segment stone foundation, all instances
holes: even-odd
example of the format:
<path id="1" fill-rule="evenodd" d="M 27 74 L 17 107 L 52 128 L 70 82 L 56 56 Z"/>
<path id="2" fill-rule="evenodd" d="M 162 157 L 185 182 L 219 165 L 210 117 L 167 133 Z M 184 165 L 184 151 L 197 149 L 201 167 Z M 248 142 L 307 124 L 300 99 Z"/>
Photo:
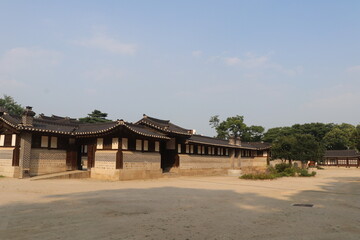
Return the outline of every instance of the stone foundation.
<path id="1" fill-rule="evenodd" d="M 123 169 L 130 170 L 156 170 L 161 170 L 161 157 L 160 153 L 144 152 L 123 151 Z"/>
<path id="2" fill-rule="evenodd" d="M 162 177 L 161 161 L 161 157 L 159 153 L 136 152 L 134 151 L 123 151 L 123 169 L 116 169 L 116 151 L 97 151 L 95 155 L 95 167 L 91 169 L 91 178 L 113 181 L 124 180 L 143 179 L 147 179 L 158 178 Z"/>
<path id="3" fill-rule="evenodd" d="M 37 149 L 32 149 L 31 151 L 30 162 L 30 176 L 34 176 L 52 173 L 63 172 L 67 170 L 66 163 L 66 152 L 65 150 L 61 150 Z"/>
<path id="4" fill-rule="evenodd" d="M 231 166 L 231 158 L 228 156 L 209 156 L 195 155 L 183 154 L 179 154 L 179 169 L 182 170 L 192 170 L 197 169 L 201 170 L 208 169 L 229 169 Z"/>
<path id="5" fill-rule="evenodd" d="M 16 167 L 12 166 L 13 150 L 15 149 L 12 147 L 8 147 L 10 148 L 0 148 L 0 175 L 2 176 L 11 177 L 15 177 L 16 173 Z"/>

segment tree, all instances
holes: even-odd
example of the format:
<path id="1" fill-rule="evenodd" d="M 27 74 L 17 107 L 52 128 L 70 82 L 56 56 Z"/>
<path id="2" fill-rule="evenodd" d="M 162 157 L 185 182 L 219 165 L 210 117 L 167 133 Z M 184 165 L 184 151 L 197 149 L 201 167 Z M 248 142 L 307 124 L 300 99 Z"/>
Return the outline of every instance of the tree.
<path id="1" fill-rule="evenodd" d="M 220 122 L 219 115 L 215 115 L 210 118 L 209 123 L 216 130 L 217 134 L 216 138 L 223 139 L 228 139 L 230 136 L 239 137 L 244 141 L 261 141 L 263 135 L 264 129 L 262 126 L 252 126 L 248 127 L 244 122 L 244 117 L 239 115 L 233 117 L 229 117 L 224 121 Z"/>
<path id="2" fill-rule="evenodd" d="M 360 150 L 360 125 L 357 125 L 353 132 L 352 133 L 350 138 L 351 140 L 352 145 L 353 143 L 354 148 L 356 148 L 359 152 Z"/>
<path id="3" fill-rule="evenodd" d="M 316 139 L 313 135 L 307 134 L 297 134 L 293 136 L 296 138 L 296 144 L 293 150 L 294 150 L 294 159 L 302 161 L 304 163 L 308 161 L 319 161 L 321 160 L 324 153 L 324 151 L 321 145 Z"/>
<path id="4" fill-rule="evenodd" d="M 308 161 L 319 161 L 323 155 L 323 149 L 320 144 L 315 137 L 309 134 L 294 134 L 287 136 L 281 136 L 273 142 L 272 147 L 272 159 L 288 160 L 291 164 L 293 160 L 301 161 L 304 163 Z"/>
<path id="5" fill-rule="evenodd" d="M 0 107 L 1 107 L 5 108 L 8 112 L 9 113 L 13 115 L 21 116 L 24 110 L 24 109 L 21 105 L 14 101 L 14 100 L 11 96 L 5 95 L 4 94 L 3 98 L 0 98 Z"/>
<path id="6" fill-rule="evenodd" d="M 277 159 L 286 160 L 284 161 L 288 160 L 291 163 L 292 160 L 295 160 L 294 153 L 295 146 L 297 142 L 295 137 L 290 135 L 291 136 L 281 136 L 279 137 L 275 140 L 274 141 L 272 145 L 271 154 L 273 160 Z"/>
<path id="7" fill-rule="evenodd" d="M 296 124 L 291 127 L 293 133 L 300 134 L 308 134 L 313 135 L 316 139 L 316 140 L 321 142 L 325 135 L 335 127 L 335 124 L 331 123 L 330 124 L 318 123 L 308 123 L 304 124 Z"/>
<path id="8" fill-rule="evenodd" d="M 326 149 L 329 150 L 344 150 L 349 149 L 351 145 L 350 140 L 350 136 L 348 132 L 346 131 L 341 130 L 340 128 L 336 127 L 326 134 L 323 139 L 323 143 Z"/>
<path id="9" fill-rule="evenodd" d="M 284 136 L 288 136 L 292 134 L 293 134 L 293 129 L 290 127 L 276 127 L 274 128 L 270 128 L 264 135 L 263 139 L 265 142 L 269 142 L 271 143 L 273 142 L 280 137 Z"/>
<path id="10" fill-rule="evenodd" d="M 79 119 L 80 122 L 89 123 L 108 122 L 113 120 L 106 119 L 107 115 L 108 115 L 107 113 L 103 113 L 100 111 L 95 109 L 92 113 L 88 114 L 88 116 L 83 118 L 79 118 Z"/>
<path id="11" fill-rule="evenodd" d="M 252 126 L 246 128 L 246 129 L 242 137 L 242 141 L 253 142 L 257 142 L 262 140 L 264 133 L 265 129 L 263 128 L 265 127 L 259 126 L 252 125 Z"/>

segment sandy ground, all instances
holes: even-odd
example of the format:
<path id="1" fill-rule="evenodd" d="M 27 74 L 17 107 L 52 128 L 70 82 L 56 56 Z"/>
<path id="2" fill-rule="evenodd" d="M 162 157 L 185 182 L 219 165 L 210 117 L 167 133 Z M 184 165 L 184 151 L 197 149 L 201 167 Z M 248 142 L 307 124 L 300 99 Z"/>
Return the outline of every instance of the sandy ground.
<path id="1" fill-rule="evenodd" d="M 334 239 L 339 240 L 360 239 L 360 169 L 336 169 L 319 170 L 316 178 L 285 178 L 269 181 L 240 180 L 235 177 L 185 177 L 143 181 L 109 182 L 90 180 L 43 180 L 35 181 L 4 178 L 0 178 L 0 239 L 157 239 L 308 239 Z M 294 207 L 293 203 L 312 203 L 315 207 Z"/>

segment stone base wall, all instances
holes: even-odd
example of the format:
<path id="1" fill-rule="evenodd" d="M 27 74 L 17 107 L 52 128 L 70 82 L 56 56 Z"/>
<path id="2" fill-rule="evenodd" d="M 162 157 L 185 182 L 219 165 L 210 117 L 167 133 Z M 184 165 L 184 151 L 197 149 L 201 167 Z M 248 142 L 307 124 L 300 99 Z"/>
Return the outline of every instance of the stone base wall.
<path id="1" fill-rule="evenodd" d="M 105 171 L 107 170 L 111 171 L 116 169 L 116 158 L 117 150 L 110 150 L 106 151 L 96 151 L 95 154 L 95 165 L 93 169 L 100 169 Z"/>
<path id="2" fill-rule="evenodd" d="M 128 151 L 124 151 L 123 154 L 123 169 L 140 170 L 161 170 L 161 157 L 160 153 L 148 153 Z"/>
<path id="3" fill-rule="evenodd" d="M 264 172 L 267 168 L 267 157 L 249 157 L 251 158 L 242 157 L 240 161 L 241 161 L 241 169 L 243 174 L 253 173 L 258 172 Z"/>
<path id="4" fill-rule="evenodd" d="M 180 170 L 191 169 L 203 169 L 201 170 L 208 169 L 229 169 L 231 166 L 231 158 L 228 156 L 205 156 L 197 155 L 179 154 L 179 168 Z"/>
<path id="5" fill-rule="evenodd" d="M 200 168 L 194 169 L 186 169 L 172 168 L 170 171 L 170 173 L 175 173 L 180 176 L 212 176 L 221 175 L 225 175 L 227 174 L 228 168 L 216 169 L 209 168 L 201 169 Z"/>
<path id="6" fill-rule="evenodd" d="M 13 167 L 12 164 L 13 152 L 14 148 L 0 148 L 0 175 L 2 176 L 11 177 L 15 177 L 15 172 L 16 172 L 15 168 L 17 167 Z"/>
<path id="7" fill-rule="evenodd" d="M 240 169 L 241 167 L 241 156 L 236 157 L 238 158 L 234 157 L 234 169 Z"/>
<path id="8" fill-rule="evenodd" d="M 66 152 L 65 150 L 61 150 L 37 149 L 32 149 L 31 151 L 30 162 L 30 176 L 33 176 L 46 174 L 53 173 L 62 172 L 67 170 L 66 163 Z"/>
<path id="9" fill-rule="evenodd" d="M 102 180 L 114 181 L 125 180 L 147 179 L 151 179 L 158 178 L 162 177 L 162 171 L 161 169 L 157 170 L 137 170 L 123 169 L 107 170 L 91 168 L 91 178 Z"/>
<path id="10" fill-rule="evenodd" d="M 91 178 L 113 181 L 122 180 L 145 179 L 158 178 L 162 176 L 161 161 L 161 157 L 160 153 L 148 153 L 128 151 L 123 151 L 123 169 L 116 169 L 116 151 L 97 151 L 95 154 L 95 167 L 91 169 Z"/>

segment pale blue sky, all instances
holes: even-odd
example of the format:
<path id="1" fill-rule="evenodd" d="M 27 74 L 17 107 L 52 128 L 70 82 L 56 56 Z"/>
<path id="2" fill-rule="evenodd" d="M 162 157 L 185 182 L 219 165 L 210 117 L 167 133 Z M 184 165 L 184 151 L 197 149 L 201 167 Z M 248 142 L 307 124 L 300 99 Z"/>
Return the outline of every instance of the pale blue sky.
<path id="1" fill-rule="evenodd" d="M 151 116 L 166 119 L 187 128 L 195 128 L 200 134 L 215 135 L 208 123 L 210 116 L 218 114 L 223 119 L 229 116 L 243 115 L 248 125 L 261 125 L 267 128 L 309 122 L 327 122 L 359 124 L 360 80 L 360 1 L 175 1 L 9 1 L 1 0 L 0 5 L 0 94 L 12 95 L 20 104 L 34 106 L 34 112 L 75 117 L 83 117 L 95 108 L 108 113 L 110 118 L 137 121 L 145 113 Z"/>

